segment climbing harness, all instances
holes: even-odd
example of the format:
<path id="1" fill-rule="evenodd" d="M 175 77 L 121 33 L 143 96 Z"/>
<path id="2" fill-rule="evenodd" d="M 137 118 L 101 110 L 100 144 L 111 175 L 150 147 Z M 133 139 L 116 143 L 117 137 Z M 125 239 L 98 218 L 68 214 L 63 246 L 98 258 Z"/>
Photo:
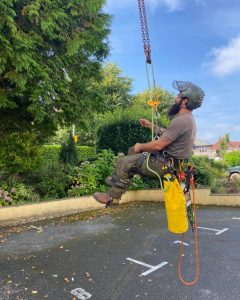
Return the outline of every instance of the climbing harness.
<path id="1" fill-rule="evenodd" d="M 194 176 L 193 178 L 194 168 L 192 164 L 187 163 L 186 170 L 184 170 L 185 162 L 180 162 L 177 168 L 174 163 L 173 158 L 169 157 L 166 160 L 166 164 L 163 164 L 163 168 L 166 168 L 166 172 L 162 179 L 156 171 L 154 171 L 149 166 L 149 161 L 152 154 L 148 153 L 146 163 L 148 170 L 157 176 L 159 180 L 160 186 L 164 193 L 165 203 L 168 222 L 168 228 L 170 232 L 182 234 L 179 258 L 178 271 L 179 280 L 185 285 L 193 285 L 198 281 L 199 277 L 198 246 L 196 212 L 194 188 Z M 159 114 L 157 110 L 158 106 L 160 103 L 156 94 L 156 88 L 154 72 L 151 56 L 151 48 L 147 22 L 147 19 L 144 0 L 138 0 L 138 3 L 140 19 L 144 51 L 146 58 L 146 71 L 149 94 L 149 99 L 147 103 L 152 109 L 152 140 L 154 140 L 154 116 L 159 121 Z M 196 271 L 194 280 L 190 282 L 185 281 L 181 273 L 183 250 L 184 233 L 188 230 L 188 220 L 194 233 L 196 261 Z M 195 107 L 200 106 L 204 95 L 198 88 L 195 90 L 195 86 L 187 86 L 192 88 L 201 101 L 194 103 Z M 185 182 L 185 186 L 182 190 L 180 183 Z M 141 156 L 144 160 L 146 157 L 146 153 Z M 192 198 L 191 200 L 190 185 L 192 189 Z M 150 78 L 150 73 L 151 75 L 151 81 Z"/>

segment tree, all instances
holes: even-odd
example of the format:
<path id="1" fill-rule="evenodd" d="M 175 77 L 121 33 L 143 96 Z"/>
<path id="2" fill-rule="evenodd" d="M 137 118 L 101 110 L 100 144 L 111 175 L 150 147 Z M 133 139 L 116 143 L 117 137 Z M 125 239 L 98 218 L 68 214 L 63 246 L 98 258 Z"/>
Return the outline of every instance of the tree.
<path id="1" fill-rule="evenodd" d="M 50 135 L 56 130 L 57 126 L 70 125 L 78 122 L 90 115 L 95 111 L 103 111 L 105 107 L 104 95 L 97 82 L 101 80 L 100 70 L 102 61 L 107 55 L 109 50 L 107 38 L 109 33 L 110 17 L 101 10 L 106 0 L 83 0 L 79 1 L 73 0 L 34 0 L 30 1 L 22 0 L 1 0 L 0 5 L 0 115 L 1 120 L 0 129 L 1 135 L 6 135 L 13 132 L 34 131 L 41 138 Z"/>
<path id="2" fill-rule="evenodd" d="M 78 165 L 78 160 L 76 146 L 74 142 L 72 132 L 71 133 L 70 131 L 69 136 L 67 143 L 63 143 L 60 152 L 59 157 L 59 161 L 65 164 L 70 164 L 76 166 Z"/>
<path id="3" fill-rule="evenodd" d="M 79 143 L 82 145 L 94 146 L 96 142 L 96 132 L 98 126 L 106 116 L 114 114 L 114 111 L 119 110 L 124 111 L 130 107 L 131 107 L 133 101 L 132 88 L 132 82 L 134 81 L 127 76 L 123 74 L 123 71 L 119 69 L 118 64 L 108 63 L 103 66 L 101 70 L 102 79 L 99 83 L 99 88 L 104 95 L 106 103 L 107 108 L 104 114 L 92 114 L 90 118 L 88 117 L 76 127 L 76 131 L 79 136 Z"/>
<path id="4" fill-rule="evenodd" d="M 218 145 L 217 154 L 221 157 L 223 158 L 224 154 L 225 154 L 228 147 L 230 141 L 229 134 L 225 134 L 224 136 L 219 138 Z"/>
<path id="5" fill-rule="evenodd" d="M 127 76 L 124 76 L 122 71 L 117 64 L 109 63 L 103 66 L 102 75 L 103 79 L 101 83 L 101 86 L 105 94 L 108 106 L 108 110 L 113 111 L 116 107 L 120 107 L 124 109 L 130 106 L 134 97 L 131 94 L 132 88 L 132 84 L 133 80 Z"/>
<path id="6" fill-rule="evenodd" d="M 153 92 L 152 93 L 152 100 L 156 99 L 160 102 L 158 106 L 157 112 L 157 116 L 155 116 L 160 126 L 165 127 L 168 125 L 169 121 L 166 115 L 167 110 L 171 104 L 172 100 L 174 96 L 168 92 L 169 91 L 163 89 L 160 87 L 156 87 L 155 91 Z M 148 90 L 144 90 L 146 91 L 139 93 L 134 97 L 134 101 L 132 106 L 132 110 L 135 111 L 142 111 L 144 114 L 144 110 L 149 112 L 151 111 L 151 107 L 147 104 L 148 100 L 150 100 L 150 94 Z"/>

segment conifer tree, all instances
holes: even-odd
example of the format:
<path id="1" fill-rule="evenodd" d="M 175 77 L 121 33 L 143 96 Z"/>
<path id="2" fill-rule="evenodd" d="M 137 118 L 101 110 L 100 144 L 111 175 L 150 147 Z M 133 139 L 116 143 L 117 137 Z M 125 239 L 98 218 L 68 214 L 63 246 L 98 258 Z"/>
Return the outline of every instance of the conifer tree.
<path id="1" fill-rule="evenodd" d="M 0 0 L 0 120 L 0 136 L 19 131 L 34 131 L 40 139 L 53 133 L 58 126 L 71 125 L 90 115 L 94 111 L 100 111 L 104 109 L 104 95 L 98 87 L 97 83 L 100 78 L 100 70 L 102 61 L 108 54 L 109 49 L 107 39 L 109 32 L 110 16 L 102 11 L 105 0 L 17 0 Z"/>
<path id="2" fill-rule="evenodd" d="M 67 143 L 63 143 L 60 152 L 59 157 L 59 161 L 63 162 L 65 165 L 68 164 L 74 165 L 77 166 L 78 164 L 78 160 L 76 146 L 74 142 L 72 133 L 70 131 L 69 137 Z"/>

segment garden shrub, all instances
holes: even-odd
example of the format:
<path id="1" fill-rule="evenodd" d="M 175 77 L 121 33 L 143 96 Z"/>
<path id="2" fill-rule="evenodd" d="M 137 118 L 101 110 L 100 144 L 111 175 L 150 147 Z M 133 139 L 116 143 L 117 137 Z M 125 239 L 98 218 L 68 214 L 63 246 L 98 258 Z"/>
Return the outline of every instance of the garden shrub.
<path id="1" fill-rule="evenodd" d="M 226 171 L 228 166 L 226 162 L 222 161 L 216 161 L 213 159 L 211 159 L 206 156 L 193 156 L 189 159 L 194 163 L 195 167 L 195 173 L 194 177 L 196 185 L 200 187 L 209 187 L 212 183 L 214 179 L 218 177 L 221 178 L 228 176 Z"/>
<path id="2" fill-rule="evenodd" d="M 34 185 L 36 189 L 36 191 L 40 194 L 43 199 L 47 199 L 60 198 L 66 197 L 67 193 L 67 190 L 69 186 L 69 178 L 66 167 L 65 166 L 57 161 L 50 162 L 52 163 L 42 165 L 33 175 L 34 177 Z"/>
<path id="3" fill-rule="evenodd" d="M 131 120 L 124 120 L 111 124 L 105 125 L 99 128 L 97 134 L 97 151 L 105 149 L 111 149 L 116 155 L 120 152 L 127 154 L 129 148 L 138 142 L 143 143 L 148 142 L 151 138 L 151 132 L 147 129 L 140 126 L 138 122 Z"/>
<path id="4" fill-rule="evenodd" d="M 6 171 L 9 174 L 14 174 L 25 173 L 35 169 L 41 156 L 42 152 L 42 148 L 39 144 L 37 138 L 35 134 L 31 132 L 17 132 L 7 135 L 9 136 L 2 136 L 1 140 L 0 155 L 0 165 L 1 169 Z"/>
<path id="5" fill-rule="evenodd" d="M 10 196 L 9 192 L 5 190 L 0 187 L 0 206 L 3 206 L 12 205 L 12 198 Z"/>
<path id="6" fill-rule="evenodd" d="M 23 183 L 19 182 L 16 182 L 11 189 L 10 192 L 11 197 L 14 205 L 16 204 L 31 203 L 40 201 L 40 196 L 36 193 L 34 191 L 32 187 L 28 186 Z"/>
<path id="7" fill-rule="evenodd" d="M 240 166 L 240 151 L 233 151 L 228 153 L 227 152 L 224 156 L 224 159 L 228 164 L 230 167 L 239 166 Z"/>
<path id="8" fill-rule="evenodd" d="M 221 194 L 236 193 L 240 193 L 240 180 L 235 180 L 233 181 L 228 178 L 224 177 L 226 178 L 214 178 L 214 179 L 211 185 L 210 190 L 213 194 Z"/>
<path id="9" fill-rule="evenodd" d="M 35 202 L 40 200 L 40 198 L 38 194 L 34 192 L 33 187 L 25 184 L 25 183 L 20 180 L 22 179 L 16 179 L 12 176 L 7 176 L 9 177 L 2 177 L 0 183 L 0 201 L 3 205 L 10 204 L 17 205 L 15 204 L 30 203 Z M 4 194 L 7 195 L 7 198 L 10 198 L 10 203 L 7 203 L 8 201 L 4 203 Z"/>
<path id="10" fill-rule="evenodd" d="M 57 162 L 58 160 L 61 147 L 60 145 L 44 145 L 43 148 L 42 154 L 39 165 L 41 166 L 42 165 L 48 164 L 52 162 Z"/>
<path id="11" fill-rule="evenodd" d="M 129 190 L 137 190 L 154 189 L 159 189 L 160 187 L 160 183 L 158 179 L 149 178 L 147 177 L 141 176 L 137 174 L 131 179 L 130 187 L 129 185 L 128 191 Z"/>
<path id="12" fill-rule="evenodd" d="M 116 157 L 114 155 L 112 151 L 103 150 L 102 152 L 98 154 L 97 159 L 91 162 L 87 161 L 81 163 L 80 167 L 74 167 L 70 168 L 69 174 L 70 178 L 70 183 L 71 187 L 68 191 L 68 196 L 79 196 L 92 194 L 96 191 L 106 191 L 107 187 L 105 180 L 107 176 L 111 175 L 114 169 Z"/>
<path id="13" fill-rule="evenodd" d="M 213 171 L 210 160 L 208 157 L 202 156 L 192 156 L 191 159 L 194 164 L 195 168 L 195 172 L 194 179 L 197 186 L 202 187 L 206 187 L 210 186 L 213 179 Z"/>
<path id="14" fill-rule="evenodd" d="M 95 147 L 85 146 L 78 146 L 76 147 L 77 149 L 77 153 L 79 161 L 82 162 L 92 158 L 95 158 L 96 156 L 96 149 Z"/>
<path id="15" fill-rule="evenodd" d="M 40 166 L 43 165 L 48 164 L 52 162 L 57 162 L 59 157 L 61 146 L 59 145 L 45 145 L 44 144 L 42 153 L 39 164 Z M 76 146 L 76 149 L 79 162 L 81 162 L 86 160 L 89 158 L 93 158 L 96 156 L 96 152 L 95 147 L 83 146 Z"/>
<path id="16" fill-rule="evenodd" d="M 65 164 L 65 165 L 68 164 L 77 166 L 78 164 L 78 159 L 77 155 L 76 146 L 74 142 L 72 133 L 70 133 L 69 136 L 67 143 L 63 143 L 59 154 L 59 161 Z"/>

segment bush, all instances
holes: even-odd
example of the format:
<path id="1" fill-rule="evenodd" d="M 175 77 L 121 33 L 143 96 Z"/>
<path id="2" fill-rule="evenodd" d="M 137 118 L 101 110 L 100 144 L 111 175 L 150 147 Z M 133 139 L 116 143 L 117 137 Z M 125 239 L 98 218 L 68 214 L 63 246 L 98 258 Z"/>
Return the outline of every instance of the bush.
<path id="1" fill-rule="evenodd" d="M 51 164 L 54 162 L 58 162 L 59 155 L 61 147 L 60 145 L 44 145 L 43 147 L 42 154 L 41 156 L 38 164 L 38 168 L 42 168 L 43 166 Z"/>
<path id="2" fill-rule="evenodd" d="M 0 206 L 3 206 L 12 205 L 12 198 L 10 196 L 8 191 L 4 190 L 0 187 Z"/>
<path id="3" fill-rule="evenodd" d="M 97 152 L 104 149 L 108 149 L 112 150 L 116 154 L 122 151 L 125 155 L 128 151 L 129 147 L 133 146 L 136 142 L 144 143 L 149 141 L 151 137 L 150 131 L 146 129 L 141 127 L 138 122 L 130 120 L 123 120 L 113 124 L 105 125 L 99 128 L 97 134 Z"/>
<path id="4" fill-rule="evenodd" d="M 0 193 L 2 196 L 7 195 L 7 198 L 10 198 L 10 202 L 8 203 L 1 201 L 2 205 L 11 204 L 15 205 L 17 204 L 33 202 L 39 201 L 40 199 L 39 195 L 35 193 L 32 187 L 25 184 L 19 179 L 15 179 L 11 176 L 9 177 L 1 178 L 0 186 L 1 186 L 0 190 L 3 190 Z M 0 198 L 1 200 L 1 196 L 0 194 Z"/>
<path id="5" fill-rule="evenodd" d="M 153 189 L 159 189 L 160 187 L 160 183 L 158 179 L 155 179 L 141 176 L 137 174 L 136 174 L 131 180 L 130 186 L 129 186 L 128 190 L 136 190 Z"/>
<path id="6" fill-rule="evenodd" d="M 59 161 L 65 164 L 69 164 L 77 166 L 78 164 L 78 159 L 77 155 L 76 146 L 74 142 L 72 133 L 70 133 L 69 136 L 67 143 L 64 143 L 62 144 L 59 156 Z"/>
<path id="7" fill-rule="evenodd" d="M 85 146 L 77 146 L 77 153 L 79 161 L 82 162 L 87 160 L 91 158 L 95 158 L 96 156 L 96 149 L 95 147 Z"/>
<path id="8" fill-rule="evenodd" d="M 43 148 L 42 154 L 40 159 L 39 164 L 40 167 L 47 164 L 54 162 L 57 162 L 59 157 L 61 146 L 59 145 L 44 145 Z M 95 147 L 81 146 L 76 146 L 77 156 L 79 161 L 81 162 L 86 160 L 89 158 L 93 158 L 96 156 L 96 152 Z"/>
<path id="9" fill-rule="evenodd" d="M 234 151 L 227 153 L 224 155 L 224 159 L 230 167 L 239 166 L 240 166 L 240 151 Z"/>
<path id="10" fill-rule="evenodd" d="M 13 133 L 6 136 L 2 136 L 1 140 L 0 155 L 0 167 L 8 173 L 11 174 L 18 173 L 25 173 L 35 169 L 40 158 L 42 152 L 42 148 L 39 144 L 37 138 L 35 134 L 31 132 L 16 132 L 18 133 Z"/>
<path id="11" fill-rule="evenodd" d="M 79 196 L 91 194 L 97 191 L 106 191 L 107 187 L 105 181 L 106 177 L 112 174 L 114 167 L 116 158 L 112 152 L 104 150 L 98 156 L 95 160 L 91 162 L 87 161 L 82 163 L 79 167 L 74 167 L 70 168 L 69 172 L 71 188 L 67 191 L 69 196 Z"/>
<path id="12" fill-rule="evenodd" d="M 195 172 L 194 179 L 197 186 L 202 187 L 206 187 L 210 186 L 213 179 L 213 175 L 212 170 L 210 159 L 207 157 L 198 156 L 194 156 L 190 158 L 193 162 L 195 166 Z"/>
<path id="13" fill-rule="evenodd" d="M 210 187 L 213 181 L 216 177 L 222 177 L 226 176 L 227 165 L 226 162 L 222 161 L 216 161 L 213 159 L 211 159 L 206 156 L 193 156 L 189 159 L 194 163 L 195 167 L 195 173 L 194 177 L 196 185 L 200 187 Z"/>
<path id="14" fill-rule="evenodd" d="M 221 194 L 236 193 L 240 193 L 240 181 L 232 181 L 228 179 L 230 178 L 215 178 L 212 183 L 210 189 L 212 193 L 217 194 Z"/>
<path id="15" fill-rule="evenodd" d="M 58 162 L 59 161 L 55 161 L 48 164 L 43 165 L 33 174 L 32 178 L 34 182 L 33 182 L 37 192 L 41 195 L 42 198 L 46 199 L 61 198 L 66 197 L 67 193 L 67 188 L 68 190 L 70 180 L 68 175 L 67 170 L 64 165 Z"/>

